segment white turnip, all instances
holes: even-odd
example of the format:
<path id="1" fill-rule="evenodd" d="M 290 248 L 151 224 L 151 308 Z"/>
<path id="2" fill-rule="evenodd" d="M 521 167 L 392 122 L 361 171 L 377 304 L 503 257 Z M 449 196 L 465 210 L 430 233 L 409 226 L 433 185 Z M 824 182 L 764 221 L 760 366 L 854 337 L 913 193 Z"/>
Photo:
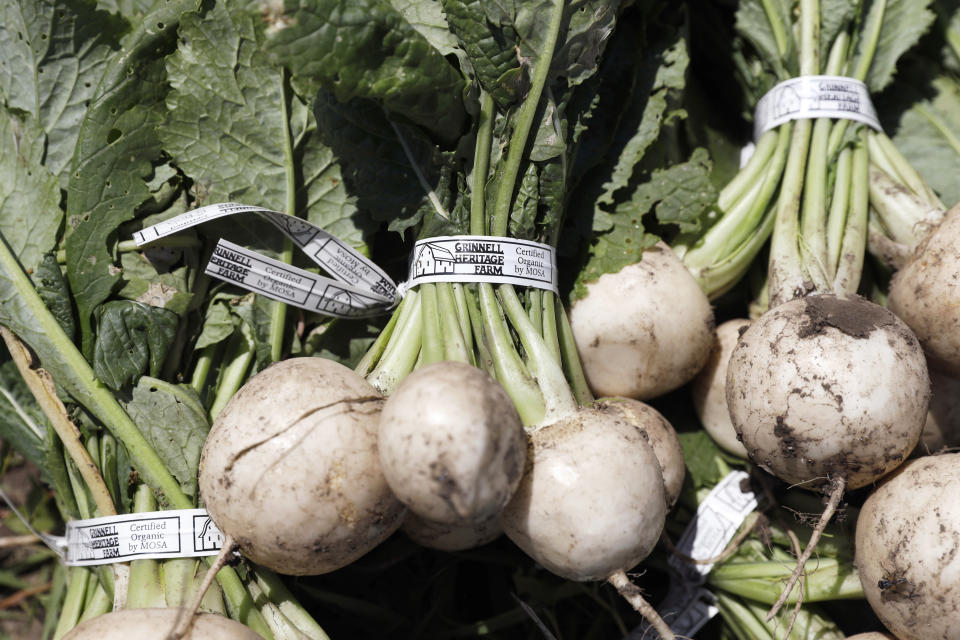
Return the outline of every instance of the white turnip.
<path id="1" fill-rule="evenodd" d="M 383 473 L 394 494 L 412 511 L 426 520 L 448 524 L 467 524 L 490 519 L 502 510 L 515 491 L 523 471 L 526 448 L 526 438 L 519 415 L 505 390 L 483 370 L 464 363 L 441 361 L 416 370 L 405 378 L 386 401 L 380 417 L 378 447 Z"/>
<path id="2" fill-rule="evenodd" d="M 859 514 L 856 529 L 856 565 L 867 600 L 884 625 L 902 640 L 932 640 L 957 638 L 960 631 L 960 503 L 956 499 L 960 486 L 960 454 L 952 453 L 910 460 L 868 497 Z"/>
<path id="3" fill-rule="evenodd" d="M 774 616 L 787 598 L 847 488 L 863 487 L 898 467 L 916 445 L 926 418 L 930 387 L 924 354 L 911 330 L 890 311 L 859 297 L 824 294 L 792 299 L 773 308 L 752 323 L 742 335 L 729 360 L 727 374 L 727 403 L 733 425 L 753 462 L 785 482 L 829 494 L 827 505 L 778 601 L 773 606 L 767 618 Z"/>
<path id="4" fill-rule="evenodd" d="M 648 556 L 656 544 L 664 525 L 667 509 L 663 478 L 657 456 L 645 433 L 629 422 L 611 412 L 595 408 L 582 407 L 553 423 L 537 428 L 530 433 L 526 469 L 516 493 L 501 514 L 500 522 L 506 535 L 530 556 L 554 574 L 576 581 L 606 580 L 668 640 L 675 636 L 624 573 Z"/>
<path id="5" fill-rule="evenodd" d="M 890 286 L 888 307 L 905 321 L 917 335 L 928 357 L 931 367 L 954 376 L 960 376 L 960 207 L 954 207 L 931 235 L 917 246 L 910 261 L 895 273 Z"/>
<path id="6" fill-rule="evenodd" d="M 766 312 L 743 333 L 729 360 L 727 375 L 727 402 L 734 427 L 754 463 L 787 482 L 813 489 L 821 488 L 840 478 L 849 489 L 865 486 L 900 465 L 918 441 L 926 415 L 930 385 L 922 350 L 909 328 L 889 311 L 862 298 L 818 295 L 791 300 Z"/>
<path id="7" fill-rule="evenodd" d="M 377 391 L 350 369 L 324 358 L 294 358 L 274 364 L 251 378 L 229 402 L 212 426 L 202 452 L 199 473 L 199 489 L 205 505 L 220 530 L 234 539 L 244 556 L 279 573 L 302 575 L 321 574 L 345 566 L 380 543 L 399 527 L 405 508 L 392 494 L 381 471 L 376 436 L 383 399 Z"/>
<path id="8" fill-rule="evenodd" d="M 706 362 L 713 342 L 714 320 L 711 305 L 694 278 L 668 246 L 659 243 L 643 252 L 641 260 L 612 274 L 605 274 L 587 286 L 587 294 L 571 306 L 570 323 L 588 384 L 596 396 L 621 396 L 644 400 L 656 397 L 681 386 L 693 378 Z"/>
<path id="9" fill-rule="evenodd" d="M 721 323 L 716 330 L 716 337 L 708 361 L 690 384 L 694 407 L 703 427 L 721 449 L 742 458 L 747 458 L 747 452 L 739 439 L 731 421 L 726 399 L 726 375 L 729 358 L 741 334 L 750 325 L 750 320 L 739 318 Z"/>
<path id="10" fill-rule="evenodd" d="M 184 608 L 154 608 L 152 609 L 126 609 L 111 612 L 82 622 L 64 636 L 64 640 L 126 640 L 152 638 L 162 639 L 167 637 L 174 629 L 181 616 L 188 615 Z M 222 616 L 210 613 L 201 613 L 196 616 L 188 633 L 182 638 L 189 640 L 262 640 L 261 636 L 243 624 Z"/>
<path id="11" fill-rule="evenodd" d="M 674 505 L 680 494 L 686 472 L 682 446 L 672 425 L 661 413 L 649 405 L 637 400 L 626 398 L 604 398 L 596 401 L 595 407 L 633 425 L 643 433 L 652 447 L 659 463 L 664 484 L 665 494 L 668 509 Z"/>
<path id="12" fill-rule="evenodd" d="M 501 520 L 505 533 L 524 551 L 556 575 L 579 581 L 605 580 L 613 573 L 631 568 L 647 556 L 657 542 L 665 520 L 666 506 L 663 481 L 656 455 L 644 436 L 634 425 L 596 409 L 584 408 L 563 419 L 531 433 L 526 472 L 514 497 L 502 513 Z"/>

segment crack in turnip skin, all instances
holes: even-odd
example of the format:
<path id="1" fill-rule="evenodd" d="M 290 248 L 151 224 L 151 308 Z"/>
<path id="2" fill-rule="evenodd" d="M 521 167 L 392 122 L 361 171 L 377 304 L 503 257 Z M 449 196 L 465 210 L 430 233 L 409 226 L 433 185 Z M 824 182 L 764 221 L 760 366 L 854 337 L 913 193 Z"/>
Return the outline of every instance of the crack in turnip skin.
<path id="1" fill-rule="evenodd" d="M 346 410 L 351 410 L 353 406 L 373 402 L 378 405 L 377 410 L 383 402 L 383 398 L 379 396 L 372 396 L 339 400 L 331 403 L 313 408 L 298 417 L 288 425 L 270 434 L 263 439 L 253 443 L 239 450 L 235 454 L 224 468 L 224 473 L 232 472 L 234 465 L 242 459 L 245 455 L 270 442 L 275 438 L 293 429 L 312 416 L 322 411 L 337 407 L 342 407 Z M 321 423 L 311 427 L 311 431 L 323 424 Z M 276 464 L 276 460 L 271 466 Z"/>

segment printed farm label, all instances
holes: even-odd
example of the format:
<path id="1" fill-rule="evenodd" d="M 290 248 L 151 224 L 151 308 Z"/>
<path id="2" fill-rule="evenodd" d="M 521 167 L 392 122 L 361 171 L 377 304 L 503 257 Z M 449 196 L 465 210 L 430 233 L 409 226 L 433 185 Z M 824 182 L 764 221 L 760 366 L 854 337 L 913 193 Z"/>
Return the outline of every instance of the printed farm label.
<path id="1" fill-rule="evenodd" d="M 760 99 L 755 109 L 754 126 L 754 140 L 758 139 L 763 133 L 791 120 L 817 118 L 849 119 L 863 123 L 879 131 L 883 130 L 865 84 L 857 79 L 839 76 L 812 75 L 793 78 L 779 83 Z"/>
<path id="2" fill-rule="evenodd" d="M 486 282 L 498 284 L 509 284 L 557 291 L 557 273 L 554 249 L 546 244 L 498 236 L 439 236 L 416 241 L 411 258 L 410 277 L 405 285 L 409 287 L 428 282 Z"/>
<path id="3" fill-rule="evenodd" d="M 133 238 L 139 246 L 203 223 L 226 216 L 242 213 L 255 213 L 266 219 L 277 228 L 331 277 L 321 276 L 274 259 L 260 253 L 220 239 L 205 269 L 209 275 L 294 306 L 332 316 L 349 318 L 370 316 L 386 312 L 396 304 L 399 296 L 396 284 L 373 262 L 333 235 L 305 220 L 264 208 L 234 203 L 218 203 L 184 213 L 135 233 Z"/>
<path id="4" fill-rule="evenodd" d="M 65 563 L 70 566 L 82 566 L 124 562 L 135 559 L 156 558 L 179 558 L 215 555 L 220 551 L 224 538 L 204 508 L 129 514 L 90 519 L 69 521 L 66 526 L 65 545 Z"/>

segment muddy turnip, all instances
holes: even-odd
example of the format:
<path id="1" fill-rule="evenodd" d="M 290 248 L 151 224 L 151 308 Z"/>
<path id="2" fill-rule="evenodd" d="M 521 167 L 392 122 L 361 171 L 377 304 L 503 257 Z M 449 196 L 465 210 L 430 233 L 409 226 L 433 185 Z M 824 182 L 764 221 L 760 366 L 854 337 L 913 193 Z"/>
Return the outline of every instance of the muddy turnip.
<path id="1" fill-rule="evenodd" d="M 905 321 L 918 336 L 932 367 L 954 376 L 960 376 L 960 207 L 954 207 L 930 236 L 916 248 L 911 261 L 896 272 L 891 282 L 888 307 Z"/>
<path id="2" fill-rule="evenodd" d="M 956 499 L 960 486 L 960 454 L 953 453 L 919 458 L 908 462 L 869 496 L 859 514 L 856 529 L 856 564 L 867 600 L 884 625 L 902 640 L 932 640 L 957 638 L 960 631 L 960 503 Z"/>

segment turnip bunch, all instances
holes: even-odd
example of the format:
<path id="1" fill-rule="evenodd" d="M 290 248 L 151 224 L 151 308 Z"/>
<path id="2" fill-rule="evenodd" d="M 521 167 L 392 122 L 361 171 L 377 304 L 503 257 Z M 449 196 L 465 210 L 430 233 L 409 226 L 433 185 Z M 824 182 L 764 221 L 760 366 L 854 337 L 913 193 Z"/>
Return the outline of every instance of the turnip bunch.
<path id="1" fill-rule="evenodd" d="M 787 296 L 809 289 L 855 292 L 860 282 L 869 209 L 892 208 L 889 198 L 899 194 L 904 182 L 914 186 L 914 196 L 924 201 L 913 208 L 915 215 L 935 215 L 943 209 L 930 188 L 912 179 L 916 174 L 884 133 L 843 118 L 789 121 L 760 135 L 747 162 L 721 192 L 706 231 L 677 238 L 674 247 L 711 297 L 729 289 L 742 277 L 777 225 L 801 241 L 773 242 L 773 252 L 803 253 L 803 260 L 778 258 L 768 274 L 773 289 Z M 800 76 L 821 74 L 854 78 L 865 83 L 870 94 L 877 94 L 891 82 L 898 58 L 926 31 L 934 17 L 923 2 L 878 2 L 865 7 L 853 2 L 802 3 L 798 12 L 783 2 L 740 2 L 735 16 L 738 47 L 732 61 L 749 110 L 777 83 Z M 778 218 L 794 220 L 789 231 Z M 884 183 L 886 171 L 897 178 Z M 774 306 L 783 299 L 770 299 Z"/>
<path id="2" fill-rule="evenodd" d="M 786 155 L 776 198 L 767 216 L 771 231 L 768 283 L 769 309 L 743 332 L 729 360 L 726 376 L 726 401 L 733 425 L 752 462 L 788 483 L 828 494 L 828 504 L 787 585 L 768 615 L 773 616 L 786 599 L 846 489 L 867 485 L 897 467 L 915 446 L 924 423 L 930 386 L 924 355 L 913 332 L 891 312 L 854 295 L 859 287 L 866 246 L 871 160 L 875 147 L 888 139 L 856 122 L 822 118 L 788 123 L 765 135 L 782 137 Z M 738 18 L 744 22 L 764 15 L 770 30 L 764 34 L 743 35 L 768 56 L 759 58 L 775 73 L 847 75 L 864 81 L 874 91 L 889 82 L 897 58 L 928 25 L 933 14 L 907 3 L 872 3 L 862 15 L 857 5 L 801 2 L 794 19 L 771 3 L 742 5 Z M 722 215 L 715 229 L 730 219 Z"/>
<path id="3" fill-rule="evenodd" d="M 647 614 L 652 613 L 623 573 L 650 553 L 662 527 L 667 504 L 660 464 L 646 433 L 631 417 L 593 406 L 564 307 L 555 291 L 492 281 L 422 283 L 408 289 L 382 332 L 355 369 L 385 397 L 377 443 L 383 470 L 394 492 L 418 520 L 413 526 L 421 542 L 429 531 L 480 533 L 493 517 L 513 541 L 553 573 L 575 580 L 610 580 Z M 404 168 L 405 188 L 420 191 L 413 204 L 393 211 L 390 228 L 420 239 L 471 234 L 491 244 L 514 237 L 556 246 L 572 190 L 579 177 L 580 145 L 592 126 L 625 107 L 602 96 L 624 67 L 603 67 L 608 46 L 625 53 L 649 27 L 645 12 L 608 2 L 567 3 L 561 0 L 505 6 L 444 0 L 441 36 L 427 36 L 433 45 L 454 59 L 464 117 L 454 124 L 455 109 L 436 110 L 436 118 L 417 118 L 410 102 L 376 94 L 376 86 L 354 81 L 346 71 L 306 62 L 298 73 L 320 87 L 314 110 L 334 149 L 342 149 L 353 176 L 384 174 L 384 154 Z M 292 23 L 274 34 L 273 50 L 281 59 L 299 55 L 314 16 L 304 10 L 291 13 Z M 375 19 L 394 20 L 373 5 L 355 9 Z M 377 155 L 357 153 L 369 139 Z"/>

